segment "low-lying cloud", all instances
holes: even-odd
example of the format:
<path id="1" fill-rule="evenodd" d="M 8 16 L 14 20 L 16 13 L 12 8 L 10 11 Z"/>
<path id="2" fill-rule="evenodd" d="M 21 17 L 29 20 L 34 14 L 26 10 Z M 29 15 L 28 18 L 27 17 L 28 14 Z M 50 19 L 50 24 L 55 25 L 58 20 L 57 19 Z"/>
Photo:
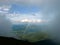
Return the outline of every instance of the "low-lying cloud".
<path id="1" fill-rule="evenodd" d="M 40 14 L 41 12 L 44 19 L 45 18 L 49 19 L 49 22 L 45 24 L 48 25 L 46 27 L 48 28 L 43 27 L 43 30 L 41 31 L 44 31 L 51 35 L 51 37 L 49 37 L 57 42 L 60 42 L 60 0 L 35 0 L 37 1 L 33 0 L 28 0 L 30 1 L 26 0 L 27 1 L 23 0 L 22 1 L 20 0 L 0 0 L 0 2 L 4 3 L 9 2 L 7 4 L 13 3 L 11 4 L 15 3 L 13 4 L 22 4 L 26 5 L 26 3 L 29 5 L 33 4 L 33 5 L 37 4 L 35 5 L 39 5 L 37 6 L 42 8 L 42 10 L 40 12 L 39 14 L 38 12 L 38 16 L 40 16 Z M 11 24 L 9 20 L 6 20 L 5 16 L 0 16 L 0 34 L 3 34 L 5 37 L 4 33 L 5 34 L 8 35 L 6 34 L 7 32 L 9 37 L 9 35 L 11 33 L 9 33 L 11 30 L 10 26 L 11 28 Z M 17 3 L 18 2 L 20 3 Z M 51 18 L 48 18 L 49 17 Z M 8 30 L 9 30 L 10 31 L 8 31 Z"/>

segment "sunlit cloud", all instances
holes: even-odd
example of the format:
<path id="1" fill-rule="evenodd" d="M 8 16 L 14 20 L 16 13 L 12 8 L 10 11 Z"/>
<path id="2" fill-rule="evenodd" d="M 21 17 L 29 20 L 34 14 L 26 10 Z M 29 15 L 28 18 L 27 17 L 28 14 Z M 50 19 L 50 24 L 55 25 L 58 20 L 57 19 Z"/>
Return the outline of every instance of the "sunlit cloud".
<path id="1" fill-rule="evenodd" d="M 41 19 L 44 17 L 41 16 L 43 15 L 39 13 L 39 15 L 34 14 L 36 15 L 30 14 L 16 14 L 12 13 L 14 14 L 7 14 L 6 17 L 14 24 L 25 23 L 25 22 L 32 23 L 43 23 L 48 21 L 45 19 Z"/>
<path id="2" fill-rule="evenodd" d="M 36 19 L 32 20 L 34 19 L 23 19 L 18 21 L 23 22 L 27 22 L 38 23 L 42 22 L 44 20 Z"/>

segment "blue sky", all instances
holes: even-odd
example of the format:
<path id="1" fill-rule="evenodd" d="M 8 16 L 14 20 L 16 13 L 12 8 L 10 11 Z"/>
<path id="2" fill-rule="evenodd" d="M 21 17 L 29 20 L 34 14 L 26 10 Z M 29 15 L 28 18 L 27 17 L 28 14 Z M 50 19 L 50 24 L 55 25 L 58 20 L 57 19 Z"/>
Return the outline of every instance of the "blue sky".
<path id="1" fill-rule="evenodd" d="M 10 11 L 11 13 L 15 12 L 18 13 L 16 12 L 21 13 L 35 13 L 41 10 L 40 9 L 40 8 L 36 6 L 30 6 L 20 5 L 12 4 Z"/>
<path id="2" fill-rule="evenodd" d="M 4 13 L 3 12 L 15 13 L 13 12 L 18 13 L 26 14 L 31 13 L 29 14 L 34 13 L 36 13 L 41 11 L 41 8 L 35 5 L 31 6 L 32 5 L 28 5 L 18 4 L 9 4 L 11 5 L 7 4 L 8 5 L 4 4 L 6 5 L 3 4 L 1 5 L 0 6 L 0 12 Z"/>

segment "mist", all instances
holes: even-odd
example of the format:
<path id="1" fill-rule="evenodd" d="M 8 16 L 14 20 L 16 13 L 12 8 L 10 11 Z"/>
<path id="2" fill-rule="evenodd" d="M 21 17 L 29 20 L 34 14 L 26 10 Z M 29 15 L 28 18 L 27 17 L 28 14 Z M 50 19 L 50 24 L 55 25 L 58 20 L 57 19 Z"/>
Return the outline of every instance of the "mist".
<path id="1" fill-rule="evenodd" d="M 56 42 L 60 43 L 60 0 L 47 0 L 43 1 L 44 3 L 39 4 L 38 2 L 38 6 L 42 8 L 42 11 L 40 11 L 39 15 L 38 15 L 39 17 L 41 12 L 42 15 L 43 20 L 44 19 L 48 19 L 48 22 L 43 24 L 45 24 L 45 27 L 42 26 L 42 27 L 41 31 L 44 32 L 46 32 L 50 37 L 49 38 Z M 17 34 L 13 33 L 11 32 L 13 32 L 12 27 L 13 24 L 12 24 L 10 20 L 6 18 L 5 14 L 0 14 L 0 36 L 4 36 L 13 37 L 19 37 L 15 35 Z"/>
<path id="2" fill-rule="evenodd" d="M 12 28 L 12 24 L 10 20 L 6 18 L 6 14 L 2 13 L 4 14 L 0 13 L 0 36 L 11 37 L 15 37 L 17 36 L 13 33 Z"/>
<path id="3" fill-rule="evenodd" d="M 45 29 L 43 28 L 44 31 L 46 29 L 46 31 L 51 37 L 50 38 L 56 42 L 59 42 L 60 44 L 60 7 L 59 3 L 60 5 L 60 0 L 55 0 L 51 1 L 53 0 L 50 0 L 46 1 L 45 5 L 43 7 L 43 12 L 42 10 L 43 16 L 47 17 L 50 16 L 52 17 L 48 18 L 49 19 L 50 19 L 48 23 L 47 22 L 47 26 Z"/>

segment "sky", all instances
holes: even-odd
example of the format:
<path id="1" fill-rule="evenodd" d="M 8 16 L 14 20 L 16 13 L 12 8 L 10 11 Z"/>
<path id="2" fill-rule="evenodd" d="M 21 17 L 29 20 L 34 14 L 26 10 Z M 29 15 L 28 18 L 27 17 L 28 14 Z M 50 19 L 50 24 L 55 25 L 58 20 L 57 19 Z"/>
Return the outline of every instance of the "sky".
<path id="1" fill-rule="evenodd" d="M 10 35 L 11 36 L 11 33 L 9 33 L 10 32 L 13 30 L 11 29 L 12 24 L 10 19 L 12 19 L 12 17 L 11 16 L 8 16 L 8 15 L 12 14 L 14 19 L 16 20 L 17 19 L 18 20 L 18 18 L 20 18 L 22 15 L 28 16 L 28 15 L 31 16 L 31 15 L 33 16 L 34 14 L 36 18 L 39 18 L 39 19 L 45 19 L 45 20 L 48 20 L 48 23 L 45 23 L 47 25 L 47 28 L 43 27 L 43 30 L 42 31 L 48 32 L 48 34 L 50 34 L 51 35 L 51 37 L 53 40 L 57 40 L 57 42 L 60 42 L 59 38 L 60 39 L 60 35 L 59 35 L 60 34 L 60 0 L 0 0 L 0 32 L 3 32 L 3 33 L 0 33 L 0 35 L 4 35 L 7 36 Z M 8 32 L 9 34 L 8 35 L 6 34 L 4 34 Z M 15 16 L 16 15 L 19 14 L 20 16 Z M 5 31 L 6 29 L 8 29 L 9 31 Z M 14 16 L 17 17 L 17 18 L 14 18 Z M 2 28 L 1 27 L 4 27 L 4 29 Z M 9 17 L 9 18 L 6 18 L 6 17 Z M 12 36 L 15 36 L 15 35 L 12 35 Z M 7 15 L 7 16 L 4 16 Z M 7 28 L 7 27 L 9 27 Z M 47 29 L 49 29 L 47 30 Z M 4 30 L 2 31 L 2 30 Z M 3 23 L 3 24 L 2 24 Z M 7 23 L 8 23 L 8 24 Z M 4 31 L 4 32 L 3 31 Z"/>
<path id="2" fill-rule="evenodd" d="M 10 11 L 11 12 L 23 13 L 33 13 L 39 11 L 40 8 L 35 6 L 30 6 L 18 5 L 13 4 Z"/>
<path id="3" fill-rule="evenodd" d="M 4 11 L 8 11 L 10 13 L 15 13 L 13 12 L 20 13 L 32 13 L 37 12 L 41 10 L 40 7 L 39 7 L 35 5 L 32 5 L 28 4 L 30 5 L 24 4 L 18 4 L 17 0 L 16 3 L 13 3 L 13 1 L 11 5 L 11 3 L 12 2 L 6 4 L 1 2 L 0 4 L 0 8 L 3 8 L 1 9 L 0 10 L 0 12 Z M 24 1 L 20 2 L 22 1 L 19 2 L 24 3 Z M 10 1 L 5 0 L 8 2 Z M 16 0 L 14 0 L 14 1 L 15 1 Z M 4 1 L 3 0 L 3 2 L 4 2 Z"/>

